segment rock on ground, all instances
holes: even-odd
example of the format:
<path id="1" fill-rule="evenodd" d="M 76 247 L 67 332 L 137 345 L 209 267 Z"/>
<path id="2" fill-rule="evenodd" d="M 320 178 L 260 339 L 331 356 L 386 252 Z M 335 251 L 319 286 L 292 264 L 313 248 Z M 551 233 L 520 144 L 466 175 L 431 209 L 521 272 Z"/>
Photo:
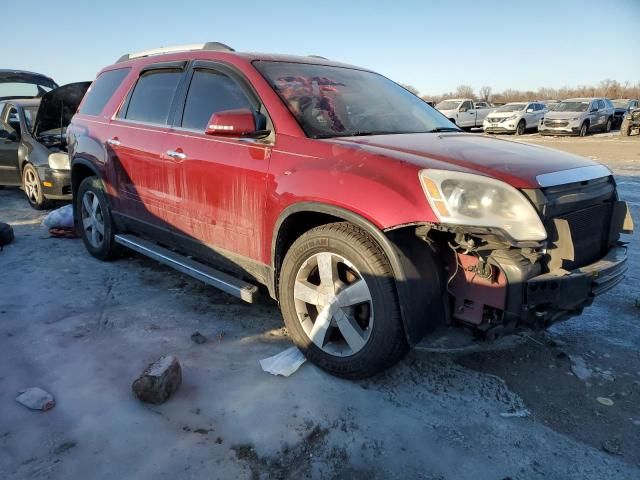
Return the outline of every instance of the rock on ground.
<path id="1" fill-rule="evenodd" d="M 156 404 L 162 404 L 174 393 L 179 389 L 182 381 L 182 376 L 181 367 L 176 357 L 170 355 L 161 357 L 156 361 L 148 365 L 139 378 L 134 381 L 132 385 L 132 389 L 137 398 L 144 402 Z"/>

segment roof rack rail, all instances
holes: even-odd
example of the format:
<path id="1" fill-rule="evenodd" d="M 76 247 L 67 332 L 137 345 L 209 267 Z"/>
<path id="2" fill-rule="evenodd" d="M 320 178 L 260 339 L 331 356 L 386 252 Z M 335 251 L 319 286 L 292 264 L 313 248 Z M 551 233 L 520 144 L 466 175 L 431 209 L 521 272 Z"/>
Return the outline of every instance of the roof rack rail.
<path id="1" fill-rule="evenodd" d="M 236 50 L 223 43 L 219 42 L 207 42 L 205 43 L 179 45 L 166 47 L 162 47 L 133 53 L 128 53 L 121 56 L 115 63 L 120 63 L 132 59 L 162 54 L 167 53 L 202 50 L 213 51 L 225 51 L 232 52 Z"/>
<path id="2" fill-rule="evenodd" d="M 325 60 L 329 60 L 329 59 L 323 56 L 317 55 L 308 55 L 308 57 L 312 58 L 316 58 Z"/>

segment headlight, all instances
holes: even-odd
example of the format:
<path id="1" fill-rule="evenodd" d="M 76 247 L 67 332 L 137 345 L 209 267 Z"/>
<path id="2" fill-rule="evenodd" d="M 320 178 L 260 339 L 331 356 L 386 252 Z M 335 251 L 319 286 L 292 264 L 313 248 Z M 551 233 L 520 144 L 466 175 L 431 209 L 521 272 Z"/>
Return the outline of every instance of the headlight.
<path id="1" fill-rule="evenodd" d="M 48 164 L 51 169 L 62 170 L 70 170 L 70 163 L 68 154 L 63 152 L 55 152 L 49 154 L 48 159 Z"/>
<path id="2" fill-rule="evenodd" d="M 580 119 L 580 117 L 573 117 L 568 119 L 570 121 L 576 121 Z"/>
<path id="3" fill-rule="evenodd" d="M 518 241 L 546 240 L 546 231 L 535 209 L 521 193 L 513 187 L 501 181 L 479 175 L 441 170 L 427 169 L 419 172 L 420 180 L 429 203 L 441 222 L 451 224 L 496 228 L 502 230 Z"/>
<path id="4" fill-rule="evenodd" d="M 502 122 L 511 121 L 509 120 L 514 120 L 519 117 L 518 116 L 517 114 L 515 115 L 513 115 L 506 118 L 502 119 Z"/>

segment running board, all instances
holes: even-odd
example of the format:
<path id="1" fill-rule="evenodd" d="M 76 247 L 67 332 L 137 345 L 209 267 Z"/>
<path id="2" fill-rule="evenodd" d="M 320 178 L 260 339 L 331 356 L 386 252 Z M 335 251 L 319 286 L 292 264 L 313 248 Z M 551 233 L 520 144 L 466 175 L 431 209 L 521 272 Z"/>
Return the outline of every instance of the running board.
<path id="1" fill-rule="evenodd" d="M 120 234 L 115 236 L 115 242 L 166 265 L 227 293 L 237 297 L 249 303 L 253 303 L 259 289 L 254 285 L 222 272 L 155 244 L 131 234 Z"/>

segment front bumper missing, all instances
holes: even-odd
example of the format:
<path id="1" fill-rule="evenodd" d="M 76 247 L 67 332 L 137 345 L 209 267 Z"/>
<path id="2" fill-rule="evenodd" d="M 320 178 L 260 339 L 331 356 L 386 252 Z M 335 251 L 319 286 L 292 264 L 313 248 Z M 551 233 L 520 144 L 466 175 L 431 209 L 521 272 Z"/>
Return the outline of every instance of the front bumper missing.
<path id="1" fill-rule="evenodd" d="M 626 246 L 615 246 L 603 258 L 592 264 L 568 272 L 564 271 L 546 273 L 532 278 L 526 282 L 524 309 L 541 318 L 548 316 L 553 320 L 554 314 L 559 311 L 575 311 L 591 304 L 595 297 L 609 290 L 622 281 L 627 270 L 627 261 Z"/>
<path id="2" fill-rule="evenodd" d="M 72 196 L 71 189 L 71 174 L 69 170 L 60 170 L 52 169 L 47 166 L 39 166 L 37 168 L 43 191 L 45 198 L 53 200 L 71 200 Z"/>

